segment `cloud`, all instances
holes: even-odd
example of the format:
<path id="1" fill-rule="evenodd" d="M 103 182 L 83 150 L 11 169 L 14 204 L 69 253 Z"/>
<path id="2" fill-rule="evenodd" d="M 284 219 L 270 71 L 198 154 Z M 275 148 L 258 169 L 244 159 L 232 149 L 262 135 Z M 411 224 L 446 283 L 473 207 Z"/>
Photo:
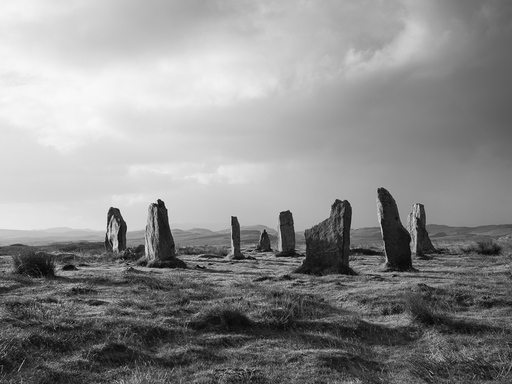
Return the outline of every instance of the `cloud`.
<path id="1" fill-rule="evenodd" d="M 512 164 L 508 143 L 512 140 L 510 101 L 512 97 L 512 51 L 507 48 L 512 37 L 512 3 L 504 0 L 485 2 L 474 0 L 319 1 L 225 0 L 200 1 L 72 0 L 5 0 L 0 13 L 0 120 L 2 156 L 8 159 L 0 164 L 5 186 L 0 193 L 1 199 L 10 203 L 67 204 L 71 202 L 129 205 L 134 209 L 157 198 L 179 199 L 184 208 L 188 200 L 208 200 L 209 209 L 219 215 L 227 206 L 250 214 L 240 194 L 264 198 L 273 205 L 259 211 L 267 211 L 291 204 L 303 216 L 312 217 L 323 208 L 322 199 L 353 198 L 358 221 L 372 223 L 374 191 L 381 184 L 405 199 L 407 194 L 446 197 L 446 205 L 453 203 L 482 173 L 506 191 L 501 174 Z M 497 192 L 494 200 L 503 202 L 504 196 Z M 450 192 L 443 196 L 439 186 Z"/>
<path id="2" fill-rule="evenodd" d="M 310 90 L 318 81 L 329 81 L 339 64 L 339 53 L 347 44 L 340 21 L 332 13 L 343 18 L 341 22 L 358 15 L 366 25 L 378 20 L 378 26 L 390 24 L 375 16 L 378 12 L 369 12 L 349 6 L 328 2 L 322 4 L 266 1 L 259 3 L 244 1 L 141 1 L 71 1 L 64 3 L 26 0 L 22 2 L 8 2 L 2 21 L 3 34 L 0 55 L 8 71 L 3 75 L 4 85 L 24 79 L 25 87 L 9 87 L 3 96 L 2 108 L 8 122 L 33 131 L 41 143 L 63 151 L 70 150 L 113 128 L 103 119 L 104 108 L 111 109 L 119 105 L 126 109 L 157 110 L 164 108 L 180 109 L 208 105 L 223 106 L 246 100 L 262 98 L 290 91 Z M 306 20 L 312 29 L 303 30 Z M 371 40 L 381 40 L 374 33 Z"/>
<path id="3" fill-rule="evenodd" d="M 111 197 L 112 205 L 116 207 L 119 206 L 132 206 L 137 204 L 146 203 L 152 199 L 148 195 L 132 193 L 124 193 L 126 194 L 112 195 Z"/>
<path id="4" fill-rule="evenodd" d="M 165 164 L 132 165 L 129 169 L 129 175 L 133 178 L 139 178 L 151 174 L 161 177 L 170 178 L 174 182 L 193 181 L 198 184 L 205 186 L 214 183 L 241 184 L 245 184 L 258 182 L 266 178 L 266 166 L 262 164 L 240 163 L 242 164 L 223 164 L 216 166 L 207 165 L 204 163 L 169 163 Z"/>

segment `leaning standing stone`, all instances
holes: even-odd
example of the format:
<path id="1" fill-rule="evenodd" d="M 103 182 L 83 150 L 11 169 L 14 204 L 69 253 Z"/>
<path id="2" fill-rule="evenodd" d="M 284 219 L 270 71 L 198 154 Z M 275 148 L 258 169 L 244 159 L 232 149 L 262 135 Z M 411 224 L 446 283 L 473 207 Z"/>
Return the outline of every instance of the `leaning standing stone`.
<path id="1" fill-rule="evenodd" d="M 105 238 L 104 242 L 106 251 L 118 253 L 126 249 L 126 240 L 127 226 L 118 208 L 110 207 L 107 214 L 107 226 Z"/>
<path id="2" fill-rule="evenodd" d="M 240 226 L 237 217 L 231 215 L 231 252 L 226 256 L 230 259 L 240 260 L 245 258 L 241 251 L 240 242 Z"/>
<path id="3" fill-rule="evenodd" d="M 423 205 L 419 203 L 415 203 L 412 207 L 412 212 L 409 214 L 408 219 L 407 228 L 411 237 L 411 241 L 410 246 L 412 254 L 419 256 L 423 256 L 424 252 L 434 251 L 435 249 L 432 244 L 428 235 L 426 228 L 426 217 L 425 210 Z"/>
<path id="4" fill-rule="evenodd" d="M 386 261 L 382 268 L 386 270 L 396 270 L 400 271 L 413 270 L 410 245 L 411 238 L 408 232 L 401 223 L 397 206 L 395 201 L 391 194 L 384 188 L 378 188 L 377 195 L 377 199 L 378 217 L 385 249 Z"/>
<path id="5" fill-rule="evenodd" d="M 260 233 L 260 237 L 258 246 L 256 249 L 261 252 L 271 252 L 272 250 L 269 236 L 265 229 L 262 229 L 264 230 Z"/>
<path id="6" fill-rule="evenodd" d="M 278 252 L 275 256 L 293 256 L 296 254 L 295 249 L 295 234 L 293 216 L 291 212 L 289 210 L 280 212 L 279 216 L 278 227 Z"/>
<path id="7" fill-rule="evenodd" d="M 356 274 L 349 268 L 350 238 L 350 230 L 352 213 L 352 209 L 349 202 L 336 199 L 334 203 L 331 207 L 330 217 L 320 223 L 305 231 L 306 249 L 306 257 L 302 265 L 294 272 L 299 273 L 306 273 L 320 275 L 337 273 L 351 275 Z"/>
<path id="8" fill-rule="evenodd" d="M 149 267 L 187 268 L 185 263 L 176 257 L 175 244 L 171 232 L 168 216 L 168 212 L 163 201 L 157 199 L 157 202 L 149 205 L 147 223 L 145 234 L 145 250 L 147 265 Z"/>

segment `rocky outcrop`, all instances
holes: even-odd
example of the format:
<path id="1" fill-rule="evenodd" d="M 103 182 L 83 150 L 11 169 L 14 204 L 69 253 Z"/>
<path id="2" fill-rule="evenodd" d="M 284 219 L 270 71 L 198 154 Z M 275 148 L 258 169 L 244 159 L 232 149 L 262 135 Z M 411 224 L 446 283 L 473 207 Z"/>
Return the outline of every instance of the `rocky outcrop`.
<path id="1" fill-rule="evenodd" d="M 288 210 L 286 211 L 280 212 L 279 216 L 278 225 L 278 252 L 276 256 L 296 256 L 295 247 L 295 234 L 293 216 L 291 212 Z"/>
<path id="2" fill-rule="evenodd" d="M 336 199 L 334 203 L 331 207 L 331 212 L 329 218 L 305 231 L 306 249 L 306 257 L 302 265 L 294 272 L 321 275 L 337 273 L 344 274 L 356 274 L 349 268 L 350 238 L 350 230 L 352 213 L 352 209 L 349 202 Z"/>
<path id="3" fill-rule="evenodd" d="M 107 214 L 107 226 L 104 244 L 107 252 L 113 252 L 117 253 L 121 252 L 126 249 L 126 240 L 127 226 L 118 208 L 110 207 Z"/>
<path id="4" fill-rule="evenodd" d="M 262 252 L 271 252 L 272 250 L 271 248 L 271 244 L 269 236 L 265 229 L 262 229 L 264 230 L 260 232 L 260 237 L 258 245 L 256 249 L 257 251 Z"/>
<path id="5" fill-rule="evenodd" d="M 149 205 L 148 212 L 147 223 L 145 233 L 145 258 L 148 267 L 153 267 L 186 268 L 185 263 L 176 257 L 175 245 L 170 228 L 167 209 L 163 200 L 157 200 L 157 202 Z"/>
<path id="6" fill-rule="evenodd" d="M 384 188 L 378 188 L 377 195 L 377 200 L 378 216 L 384 247 L 386 258 L 385 264 L 383 266 L 383 270 L 395 270 L 402 271 L 413 270 L 410 245 L 411 238 L 408 232 L 401 223 L 397 206 L 395 201 L 391 194 Z"/>
<path id="7" fill-rule="evenodd" d="M 430 240 L 426 227 L 426 216 L 424 207 L 425 206 L 419 203 L 415 203 L 412 207 L 412 211 L 408 217 L 407 228 L 411 237 L 410 248 L 413 255 L 422 256 L 426 252 L 432 252 L 436 250 Z"/>
<path id="8" fill-rule="evenodd" d="M 245 258 L 241 251 L 240 240 L 240 225 L 236 216 L 231 216 L 231 251 L 226 257 L 229 259 L 239 260 Z"/>

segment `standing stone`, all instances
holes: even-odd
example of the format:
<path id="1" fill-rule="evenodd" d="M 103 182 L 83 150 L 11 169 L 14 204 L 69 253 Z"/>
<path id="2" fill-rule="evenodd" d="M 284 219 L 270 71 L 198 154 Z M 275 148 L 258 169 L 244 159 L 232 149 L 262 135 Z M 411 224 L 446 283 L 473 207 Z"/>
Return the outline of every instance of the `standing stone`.
<path id="1" fill-rule="evenodd" d="M 107 214 L 107 226 L 104 244 L 107 252 L 113 252 L 118 253 L 126 249 L 126 240 L 127 226 L 118 208 L 110 207 Z"/>
<path id="2" fill-rule="evenodd" d="M 265 229 L 263 229 L 263 230 L 260 234 L 260 238 L 258 246 L 256 249 L 261 252 L 271 252 L 272 250 L 269 236 Z"/>
<path id="3" fill-rule="evenodd" d="M 306 257 L 302 265 L 294 272 L 321 275 L 333 273 L 347 274 L 351 275 L 356 274 L 349 268 L 350 238 L 350 230 L 352 213 L 352 209 L 349 202 L 336 199 L 334 203 L 331 207 L 330 217 L 320 223 L 305 231 L 306 249 Z"/>
<path id="4" fill-rule="evenodd" d="M 168 216 L 168 212 L 163 201 L 158 199 L 156 203 L 149 204 L 147 223 L 145 234 L 145 252 L 148 267 L 165 267 L 176 268 L 174 267 L 186 268 L 185 262 L 176 258 L 175 244 L 171 232 Z"/>
<path id="5" fill-rule="evenodd" d="M 240 242 L 240 226 L 237 217 L 231 215 L 231 252 L 226 256 L 230 259 L 240 260 L 245 258 L 241 251 Z"/>
<path id="6" fill-rule="evenodd" d="M 275 256 L 295 256 L 295 234 L 293 217 L 291 212 L 289 210 L 280 212 L 279 216 L 278 225 L 278 252 Z"/>
<path id="7" fill-rule="evenodd" d="M 412 207 L 412 211 L 408 217 L 407 228 L 411 237 L 411 241 L 410 246 L 412 254 L 419 256 L 422 256 L 426 252 L 435 251 L 435 249 L 429 238 L 426 228 L 426 216 L 424 207 L 425 206 L 419 203 L 415 203 Z"/>
<path id="8" fill-rule="evenodd" d="M 384 188 L 378 188 L 377 193 L 377 199 L 378 217 L 385 249 L 386 261 L 382 268 L 386 270 L 400 270 L 398 271 L 414 270 L 412 266 L 411 250 L 409 245 L 411 240 L 409 233 L 401 223 L 397 206 L 395 201 L 391 194 Z"/>

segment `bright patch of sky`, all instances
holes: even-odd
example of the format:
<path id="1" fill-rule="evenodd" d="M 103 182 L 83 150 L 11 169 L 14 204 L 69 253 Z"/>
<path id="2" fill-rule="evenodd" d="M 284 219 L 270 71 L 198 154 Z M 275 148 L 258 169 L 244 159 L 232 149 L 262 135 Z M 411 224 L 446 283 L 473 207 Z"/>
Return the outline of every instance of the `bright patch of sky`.
<path id="1" fill-rule="evenodd" d="M 0 228 L 30 229 L 58 226 L 103 229 L 109 206 L 119 207 L 131 230 L 144 228 L 148 205 L 158 199 L 164 200 L 172 223 L 220 223 L 238 215 L 241 225 L 264 224 L 274 227 L 280 210 L 292 210 L 298 229 L 305 229 L 326 218 L 334 198 L 350 200 L 353 208 L 353 227 L 378 226 L 375 201 L 377 187 L 386 187 L 397 200 L 404 221 L 413 203 L 424 203 L 429 222 L 452 225 L 512 223 L 512 158 L 509 147 L 512 137 L 512 77 L 509 72 L 512 62 L 512 3 L 507 0 L 486 1 L 468 0 L 317 1 L 181 0 L 4 0 L 0 6 L 0 168 L 3 180 L 0 192 Z"/>

